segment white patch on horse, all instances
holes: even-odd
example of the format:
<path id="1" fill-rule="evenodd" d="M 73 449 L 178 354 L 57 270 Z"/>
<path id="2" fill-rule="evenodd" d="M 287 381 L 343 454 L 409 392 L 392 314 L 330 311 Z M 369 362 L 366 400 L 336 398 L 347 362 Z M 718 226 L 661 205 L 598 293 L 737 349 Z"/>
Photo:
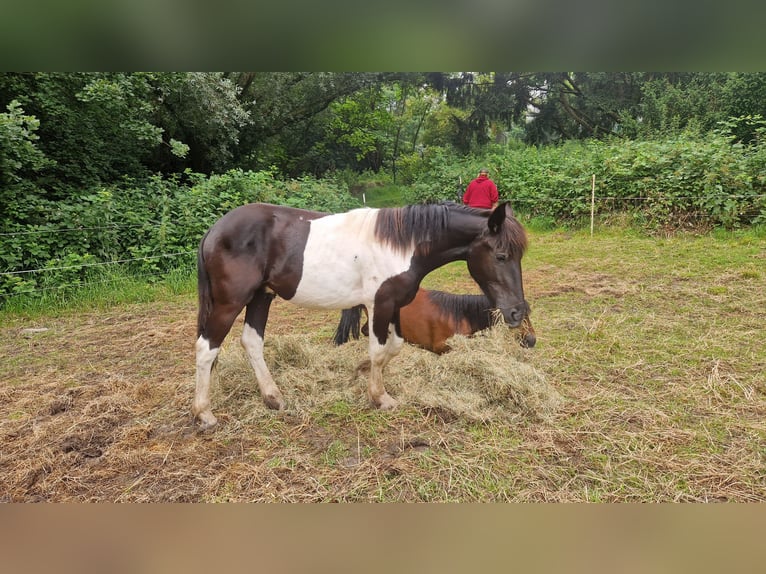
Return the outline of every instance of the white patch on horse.
<path id="1" fill-rule="evenodd" d="M 283 396 L 273 379 L 265 362 L 263 353 L 264 349 L 264 340 L 253 327 L 245 323 L 241 337 L 241 343 L 246 352 L 251 365 L 255 373 L 263 401 L 271 408 L 278 409 L 284 409 L 285 405 Z"/>
<path id="2" fill-rule="evenodd" d="M 192 409 L 193 414 L 200 420 L 203 428 L 208 428 L 214 426 L 217 422 L 216 418 L 211 411 L 210 394 L 211 371 L 216 358 L 219 352 L 219 348 L 211 349 L 209 341 L 200 335 L 196 343 L 196 357 L 197 373 L 195 397 L 193 402 Z"/>
<path id="3" fill-rule="evenodd" d="M 383 243 L 375 239 L 374 233 L 378 210 L 363 208 L 341 214 L 331 215 L 310 222 L 310 230 L 305 247 L 302 277 L 294 297 L 289 301 L 304 307 L 345 309 L 359 303 L 372 304 L 376 293 L 382 282 L 409 269 L 414 251 L 414 245 L 405 253 L 398 253 Z"/>

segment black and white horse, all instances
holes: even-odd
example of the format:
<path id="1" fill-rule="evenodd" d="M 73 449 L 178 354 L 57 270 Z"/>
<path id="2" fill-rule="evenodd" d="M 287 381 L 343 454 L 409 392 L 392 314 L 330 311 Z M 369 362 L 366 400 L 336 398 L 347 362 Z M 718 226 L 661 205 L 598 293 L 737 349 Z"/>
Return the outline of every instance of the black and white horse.
<path id="1" fill-rule="evenodd" d="M 272 409 L 284 409 L 285 402 L 264 361 L 263 352 L 265 328 L 271 302 L 276 295 L 299 306 L 312 308 L 345 309 L 362 303 L 367 308 L 372 331 L 369 341 L 370 376 L 367 396 L 377 408 L 392 409 L 397 403 L 386 391 L 383 380 L 384 368 L 403 346 L 398 311 L 413 299 L 423 278 L 432 270 L 452 261 L 466 260 L 470 274 L 510 327 L 520 326 L 528 309 L 523 290 L 521 260 L 527 245 L 526 234 L 507 202 L 490 211 L 451 204 L 413 205 L 399 208 L 359 209 L 340 214 L 328 214 L 268 204 L 249 204 L 234 209 L 218 220 L 202 238 L 198 252 L 198 284 L 199 306 L 196 351 L 196 390 L 192 410 L 203 429 L 217 424 L 210 405 L 210 375 L 222 343 L 239 313 L 246 307 L 244 328 L 241 340 L 253 367 L 264 403 Z"/>

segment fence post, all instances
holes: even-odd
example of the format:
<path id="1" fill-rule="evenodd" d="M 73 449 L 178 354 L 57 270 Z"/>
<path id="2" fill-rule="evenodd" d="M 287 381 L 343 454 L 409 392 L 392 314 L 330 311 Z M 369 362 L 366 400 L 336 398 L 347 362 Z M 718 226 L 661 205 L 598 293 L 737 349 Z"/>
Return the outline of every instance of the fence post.
<path id="1" fill-rule="evenodd" d="M 592 176 L 592 182 L 591 205 L 591 213 L 590 234 L 592 238 L 594 231 L 594 223 L 595 201 L 595 179 L 596 177 L 594 173 Z"/>

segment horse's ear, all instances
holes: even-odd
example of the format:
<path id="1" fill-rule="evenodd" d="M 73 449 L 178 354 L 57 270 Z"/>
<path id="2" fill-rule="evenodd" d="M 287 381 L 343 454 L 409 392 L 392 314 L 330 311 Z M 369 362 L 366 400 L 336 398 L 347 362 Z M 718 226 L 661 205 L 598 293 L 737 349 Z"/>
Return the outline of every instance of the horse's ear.
<path id="1" fill-rule="evenodd" d="M 488 222 L 489 229 L 492 234 L 497 234 L 504 223 L 507 216 L 514 216 L 513 211 L 509 202 L 504 202 L 494 209 L 490 215 Z"/>

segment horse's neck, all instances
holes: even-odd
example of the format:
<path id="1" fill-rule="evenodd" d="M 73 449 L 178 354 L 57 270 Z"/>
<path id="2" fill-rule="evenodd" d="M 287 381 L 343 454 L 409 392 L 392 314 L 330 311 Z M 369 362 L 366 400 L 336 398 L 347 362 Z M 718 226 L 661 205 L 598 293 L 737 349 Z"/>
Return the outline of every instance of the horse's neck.
<path id="1" fill-rule="evenodd" d="M 487 223 L 478 221 L 475 225 L 462 226 L 454 229 L 447 229 L 443 236 L 438 240 L 434 244 L 423 260 L 424 275 L 448 263 L 467 260 L 469 250 L 472 243 L 482 232 Z"/>

